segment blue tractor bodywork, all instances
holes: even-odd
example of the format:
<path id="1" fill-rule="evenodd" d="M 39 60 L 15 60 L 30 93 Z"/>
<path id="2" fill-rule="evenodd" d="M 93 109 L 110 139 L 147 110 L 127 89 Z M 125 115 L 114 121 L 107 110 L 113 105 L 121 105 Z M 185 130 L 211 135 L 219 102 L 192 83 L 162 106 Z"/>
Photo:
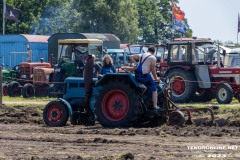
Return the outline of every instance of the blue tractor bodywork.
<path id="1" fill-rule="evenodd" d="M 63 98 L 59 98 L 59 100 L 66 104 L 70 114 L 70 118 L 73 115 L 76 110 L 77 107 L 85 107 L 85 99 L 84 82 L 84 78 L 82 77 L 69 77 L 65 79 L 65 86 Z M 99 81 L 97 78 L 93 78 L 93 87 L 91 100 L 90 107 L 94 112 L 94 103 L 96 95 L 98 95 L 104 84 L 108 83 L 110 80 L 115 79 L 121 79 L 119 78 L 126 80 L 130 83 L 130 82 L 137 88 L 141 89 L 142 87 L 135 79 L 133 75 L 129 73 L 108 73 L 110 74 L 105 74 Z"/>
<path id="2" fill-rule="evenodd" d="M 63 104 L 68 112 L 68 113 L 69 118 L 70 116 L 71 124 L 77 124 L 73 122 L 76 120 L 76 114 L 84 113 L 85 103 L 84 79 L 83 77 L 82 77 L 69 77 L 65 79 L 64 84 L 64 93 L 63 98 L 59 98 L 56 103 L 61 102 L 61 104 Z M 90 102 L 90 107 L 93 112 L 94 112 L 95 108 L 94 103 L 99 93 L 103 88 L 103 86 L 113 80 L 124 81 L 128 83 L 138 91 L 142 91 L 147 89 L 146 88 L 138 83 L 135 79 L 133 74 L 129 73 L 111 73 L 103 75 L 99 80 L 97 78 L 93 78 L 92 90 L 92 94 Z M 46 111 L 44 120 L 47 125 L 55 126 L 54 125 L 54 121 L 52 124 L 51 119 L 52 118 L 48 118 L 50 111 Z M 51 113 L 56 112 L 54 107 Z M 48 104 L 55 105 L 55 103 L 51 103 L 51 102 Z M 47 105 L 45 108 L 52 108 Z M 57 113 L 61 115 L 61 112 Z M 63 123 L 66 124 L 66 122 Z"/>
<path id="3" fill-rule="evenodd" d="M 65 88 L 63 98 L 59 99 L 62 101 L 62 99 L 67 102 L 70 106 L 75 106 L 85 107 L 85 99 L 84 82 L 84 78 L 82 77 L 69 77 L 65 79 Z M 95 97 L 95 95 L 97 95 L 99 91 L 99 90 L 103 87 L 99 86 L 94 87 L 96 82 L 97 82 L 97 78 L 93 78 L 93 92 L 92 94 L 90 106 L 93 111 L 94 109 L 94 104 L 93 104 Z M 70 109 L 68 106 L 69 110 L 72 110 L 72 107 Z"/>

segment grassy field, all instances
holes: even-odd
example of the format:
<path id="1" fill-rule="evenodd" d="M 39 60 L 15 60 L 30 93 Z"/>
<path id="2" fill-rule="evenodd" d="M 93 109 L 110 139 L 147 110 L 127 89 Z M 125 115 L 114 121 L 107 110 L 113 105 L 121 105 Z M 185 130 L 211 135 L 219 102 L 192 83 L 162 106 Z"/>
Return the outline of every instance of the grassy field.
<path id="1" fill-rule="evenodd" d="M 197 107 L 209 107 L 207 106 L 211 107 L 215 106 L 219 107 L 220 110 L 229 109 L 240 109 L 240 104 L 237 99 L 233 98 L 232 102 L 229 104 L 218 104 L 218 103 L 215 98 L 214 100 L 213 100 L 209 102 L 201 103 L 189 103 L 179 104 L 179 106 L 184 107 L 190 106 Z"/>
<path id="2" fill-rule="evenodd" d="M 53 100 L 55 100 L 58 98 L 50 98 L 46 97 L 40 98 L 32 98 L 14 97 L 4 96 L 3 99 L 3 104 L 8 107 L 19 106 L 36 107 L 42 108 L 49 102 Z M 196 107 L 200 108 L 210 106 L 208 107 L 218 106 L 220 110 L 221 109 L 240 109 L 240 104 L 237 99 L 234 98 L 231 104 L 218 104 L 218 103 L 215 99 L 209 102 L 205 103 L 188 103 L 178 104 L 179 106 L 184 107 L 193 106 L 191 107 Z"/>
<path id="3" fill-rule="evenodd" d="M 57 99 L 55 98 L 50 98 L 46 97 L 40 98 L 28 98 L 18 97 L 14 97 L 4 96 L 2 100 L 3 101 L 3 105 L 4 105 L 9 108 L 16 106 L 21 106 L 32 107 L 42 110 L 45 106 L 45 105 L 51 101 Z"/>

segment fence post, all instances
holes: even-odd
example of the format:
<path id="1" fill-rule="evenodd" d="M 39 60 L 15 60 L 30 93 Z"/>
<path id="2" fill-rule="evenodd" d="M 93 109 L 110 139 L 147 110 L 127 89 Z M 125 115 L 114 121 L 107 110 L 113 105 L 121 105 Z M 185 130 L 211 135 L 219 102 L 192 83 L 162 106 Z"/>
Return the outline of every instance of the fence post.
<path id="1" fill-rule="evenodd" d="M 2 104 L 2 98 L 3 94 L 2 91 L 3 93 L 2 88 L 2 77 L 3 79 L 2 74 L 2 66 L 0 66 L 0 107 L 2 108 L 3 107 Z"/>

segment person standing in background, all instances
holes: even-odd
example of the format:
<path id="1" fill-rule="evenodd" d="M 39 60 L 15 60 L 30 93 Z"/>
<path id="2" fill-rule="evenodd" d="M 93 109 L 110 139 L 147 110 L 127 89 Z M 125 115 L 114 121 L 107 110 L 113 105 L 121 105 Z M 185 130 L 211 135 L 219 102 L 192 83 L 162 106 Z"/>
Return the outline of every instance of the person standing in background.
<path id="1" fill-rule="evenodd" d="M 107 73 L 116 73 L 116 70 L 114 66 L 113 65 L 113 60 L 110 56 L 109 54 L 105 54 L 104 58 L 103 56 L 102 65 L 101 74 L 103 75 Z"/>

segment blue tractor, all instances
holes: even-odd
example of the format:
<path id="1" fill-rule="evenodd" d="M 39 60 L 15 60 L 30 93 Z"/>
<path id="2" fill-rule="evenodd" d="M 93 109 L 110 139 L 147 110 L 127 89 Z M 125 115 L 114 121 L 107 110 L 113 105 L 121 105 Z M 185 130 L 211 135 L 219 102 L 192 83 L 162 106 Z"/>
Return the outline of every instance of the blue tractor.
<path id="1" fill-rule="evenodd" d="M 185 121 L 184 113 L 173 107 L 176 107 L 170 98 L 170 92 L 166 89 L 163 90 L 158 84 L 159 96 L 158 105 L 162 106 L 163 111 L 155 110 L 153 108 L 151 95 L 143 84 L 139 83 L 135 80 L 134 75 L 130 73 L 110 73 L 103 76 L 101 79 L 93 78 L 93 83 L 92 85 L 93 89 L 90 103 L 90 107 L 96 117 L 89 117 L 86 113 L 84 90 L 84 78 L 78 77 L 70 77 L 66 78 L 65 83 L 64 95 L 63 98 L 49 102 L 46 106 L 43 113 L 43 118 L 46 125 L 54 127 L 61 126 L 65 126 L 70 117 L 71 124 L 76 125 L 86 125 L 95 120 L 98 120 L 101 125 L 105 127 L 124 127 L 147 123 L 157 125 L 166 122 L 168 118 L 174 124 L 182 125 Z"/>

